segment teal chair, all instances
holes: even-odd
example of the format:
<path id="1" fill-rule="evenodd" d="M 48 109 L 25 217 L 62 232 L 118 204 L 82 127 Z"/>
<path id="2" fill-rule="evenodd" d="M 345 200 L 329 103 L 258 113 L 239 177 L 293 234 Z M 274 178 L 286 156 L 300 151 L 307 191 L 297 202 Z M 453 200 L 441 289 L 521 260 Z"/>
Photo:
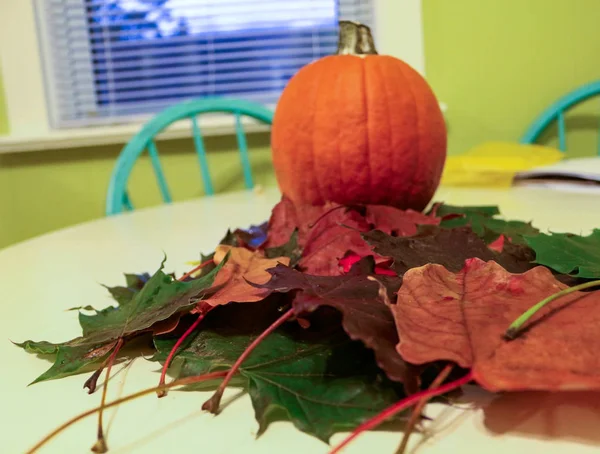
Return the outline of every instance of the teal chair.
<path id="1" fill-rule="evenodd" d="M 264 106 L 253 102 L 243 100 L 223 98 L 204 98 L 180 103 L 166 109 L 159 113 L 146 123 L 143 127 L 125 146 L 119 156 L 113 170 L 109 185 L 106 202 L 106 214 L 110 216 L 133 209 L 127 190 L 127 183 L 135 163 L 139 156 L 147 149 L 162 198 L 165 203 L 171 203 L 172 199 L 159 158 L 155 139 L 158 134 L 174 122 L 187 119 L 191 122 L 195 150 L 199 161 L 201 177 L 206 195 L 213 195 L 214 191 L 211 179 L 203 140 L 197 118 L 198 114 L 215 113 L 227 113 L 233 115 L 236 135 L 238 144 L 246 188 L 253 188 L 252 172 L 249 160 L 247 144 L 242 122 L 242 116 L 251 117 L 264 124 L 272 124 L 273 112 Z"/>
<path id="2" fill-rule="evenodd" d="M 569 109 L 582 102 L 592 97 L 600 95 L 600 80 L 580 87 L 563 96 L 550 106 L 541 114 L 537 117 L 522 137 L 520 143 L 527 144 L 534 144 L 549 125 L 555 121 L 557 122 L 559 145 L 561 151 L 566 152 L 567 143 L 566 142 L 566 133 L 565 114 Z M 600 154 L 600 137 L 599 135 L 598 146 L 598 154 Z"/>

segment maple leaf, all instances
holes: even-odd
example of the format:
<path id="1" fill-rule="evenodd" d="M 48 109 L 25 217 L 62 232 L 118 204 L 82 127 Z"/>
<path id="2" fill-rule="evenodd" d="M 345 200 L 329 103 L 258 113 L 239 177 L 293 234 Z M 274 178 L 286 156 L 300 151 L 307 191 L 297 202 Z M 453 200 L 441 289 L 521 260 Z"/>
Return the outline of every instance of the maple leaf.
<path id="1" fill-rule="evenodd" d="M 346 254 L 343 258 L 339 260 L 339 265 L 341 266 L 344 273 L 348 273 L 352 269 L 353 265 L 357 263 L 362 259 L 366 257 L 371 257 L 375 260 L 375 264 L 374 273 L 382 275 L 398 276 L 395 272 L 389 269 L 390 266 L 393 262 L 393 260 L 388 258 L 382 257 L 375 257 L 372 255 L 362 257 L 357 254 L 351 252 Z"/>
<path id="2" fill-rule="evenodd" d="M 365 231 L 370 228 L 362 216 L 352 208 L 330 203 L 321 206 L 297 205 L 284 196 L 273 209 L 269 221 L 268 236 L 263 248 L 270 249 L 284 245 L 293 234 L 297 231 L 297 244 L 302 253 L 299 265 L 302 269 L 315 274 L 332 275 L 341 274 L 338 262 L 350 248 L 356 248 L 365 253 L 365 245 L 357 230 Z"/>
<path id="3" fill-rule="evenodd" d="M 541 234 L 525 238 L 526 243 L 535 251 L 535 262 L 549 267 L 560 272 L 582 278 L 600 278 L 600 229 L 595 229 L 587 236 L 580 236 L 569 233 L 561 233 Z"/>
<path id="4" fill-rule="evenodd" d="M 306 239 L 301 258 L 298 265 L 301 269 L 310 274 L 319 275 L 338 275 L 343 273 L 339 263 L 349 250 L 361 256 L 373 253 L 361 236 L 361 232 L 366 232 L 370 228 L 364 217 L 354 210 L 338 209 L 329 213 L 321 218 L 311 229 Z"/>
<path id="5" fill-rule="evenodd" d="M 146 331 L 152 331 L 156 333 L 163 333 L 174 328 L 172 317 L 181 312 L 189 311 L 196 306 L 197 300 L 204 290 L 210 287 L 215 277 L 226 261 L 202 278 L 186 282 L 177 281 L 162 271 L 165 262 L 163 261 L 156 273 L 145 282 L 139 291 L 129 291 L 132 287 L 116 287 L 109 290 L 119 303 L 116 307 L 112 306 L 99 310 L 87 307 L 95 312 L 93 315 L 79 314 L 83 335 L 67 342 L 57 343 L 29 340 L 15 344 L 31 353 L 55 355 L 54 363 L 50 368 L 36 379 L 33 383 L 64 377 L 88 371 L 92 365 L 100 363 L 107 357 L 119 338 L 124 338 Z M 128 284 L 133 284 L 133 278 L 129 278 Z"/>
<path id="6" fill-rule="evenodd" d="M 451 228 L 469 225 L 477 235 L 484 239 L 486 243 L 492 243 L 503 235 L 515 244 L 524 244 L 524 236 L 538 234 L 539 230 L 530 223 L 517 220 L 506 220 L 493 217 L 501 213 L 497 206 L 467 206 L 463 207 L 441 204 L 436 204 L 430 212 L 442 218 L 440 225 L 447 228 Z"/>
<path id="7" fill-rule="evenodd" d="M 266 243 L 262 244 L 264 248 L 271 248 L 281 246 L 287 242 L 296 229 L 298 233 L 298 244 L 303 248 L 306 235 L 310 229 L 313 222 L 317 220 L 320 216 L 336 205 L 328 204 L 320 206 L 304 205 L 298 206 L 285 196 L 282 196 L 281 200 L 275 205 L 272 211 L 268 223 Z"/>
<path id="8" fill-rule="evenodd" d="M 401 276 L 409 269 L 433 263 L 442 265 L 451 271 L 458 271 L 464 266 L 465 260 L 475 257 L 485 260 L 495 260 L 510 271 L 521 272 L 533 266 L 527 256 L 519 249 L 507 249 L 500 253 L 493 251 L 467 226 L 448 229 L 430 225 L 419 226 L 419 231 L 416 235 L 409 237 L 393 237 L 382 232 L 376 230 L 362 234 L 363 238 L 372 246 L 377 254 L 394 259 L 391 268 Z"/>
<path id="9" fill-rule="evenodd" d="M 298 229 L 294 230 L 287 243 L 282 245 L 264 249 L 265 257 L 269 258 L 286 257 L 290 258 L 290 266 L 296 266 L 301 257 L 302 253 L 301 248 L 299 244 L 298 233 Z"/>
<path id="10" fill-rule="evenodd" d="M 237 247 L 244 247 L 252 249 L 255 249 L 264 244 L 267 239 L 267 235 L 268 223 L 266 222 L 258 225 L 251 225 L 249 228 L 245 229 L 238 228 L 234 230 L 228 229 L 226 233 L 218 243 L 220 245 L 227 245 Z"/>
<path id="11" fill-rule="evenodd" d="M 417 233 L 417 226 L 423 224 L 438 224 L 441 219 L 411 210 L 401 210 L 391 207 L 376 205 L 358 205 L 347 206 L 331 203 L 321 206 L 297 206 L 284 196 L 273 209 L 269 224 L 267 247 L 280 246 L 294 231 L 298 231 L 298 244 L 302 251 L 302 256 L 298 265 L 302 270 L 315 275 L 341 275 L 344 269 L 339 263 L 349 252 L 363 257 L 372 253 L 360 236 L 360 232 L 366 232 L 374 228 L 393 235 L 411 235 Z"/>
<path id="12" fill-rule="evenodd" d="M 480 206 L 476 205 L 464 206 L 458 206 L 438 202 L 433 205 L 429 213 L 429 215 L 442 218 L 452 216 L 450 215 L 466 216 L 475 214 L 490 217 L 500 214 L 500 210 L 497 206 L 489 205 L 484 205 Z"/>
<path id="13" fill-rule="evenodd" d="M 264 223 L 259 225 L 253 225 L 246 229 L 236 229 L 233 233 L 237 241 L 235 246 L 244 247 L 255 249 L 259 247 L 267 241 L 267 235 L 268 223 Z"/>
<path id="14" fill-rule="evenodd" d="M 215 249 L 214 263 L 222 264 L 227 256 L 227 262 L 216 276 L 207 296 L 200 301 L 202 305 L 218 306 L 234 302 L 254 302 L 261 301 L 271 293 L 266 289 L 261 289 L 249 284 L 248 281 L 255 283 L 264 283 L 270 279 L 270 274 L 266 271 L 280 263 L 287 265 L 290 263 L 290 257 L 267 258 L 260 251 L 252 251 L 245 248 L 220 245 Z"/>
<path id="15" fill-rule="evenodd" d="M 407 379 L 407 366 L 403 360 L 395 354 L 395 345 L 399 342 L 393 318 L 389 310 L 379 297 L 379 283 L 369 278 L 374 272 L 375 264 L 372 257 L 366 257 L 353 266 L 349 273 L 339 276 L 318 276 L 306 274 L 282 265 L 269 270 L 272 276 L 270 281 L 257 287 L 284 293 L 299 290 L 293 301 L 294 308 L 298 314 L 314 311 L 322 306 L 333 307 L 342 314 L 342 325 L 347 334 L 353 339 L 362 341 L 366 346 L 373 350 L 378 364 L 392 380 L 403 382 Z M 400 286 L 401 280 L 397 278 L 378 276 L 378 280 L 384 283 L 391 296 Z"/>
<path id="16" fill-rule="evenodd" d="M 240 378 L 248 390 L 259 426 L 259 433 L 264 433 L 271 421 L 273 410 L 284 410 L 286 416 L 297 428 L 326 442 L 334 432 L 353 428 L 396 401 L 402 394 L 384 378 L 373 360 L 372 353 L 357 342 L 351 340 L 337 327 L 328 322 L 321 326 L 316 319 L 312 328 L 302 329 L 296 324 L 289 323 L 268 336 L 252 353 L 239 369 L 238 384 Z M 179 377 L 193 376 L 230 367 L 249 344 L 278 316 L 278 300 L 273 299 L 268 317 L 256 313 L 260 310 L 264 313 L 268 304 L 220 306 L 207 315 L 203 329 L 192 334 L 178 353 L 177 360 L 180 364 Z M 174 339 L 155 338 L 157 354 L 151 359 L 162 362 L 173 345 Z"/>
<path id="17" fill-rule="evenodd" d="M 54 343 L 43 341 L 35 342 L 37 341 L 28 340 L 21 343 L 15 343 L 15 345 L 20 347 L 29 353 L 54 356 L 54 363 L 49 369 L 29 384 L 33 384 L 48 380 L 61 378 L 94 370 L 94 366 L 99 364 L 106 359 L 115 345 L 116 341 L 110 342 L 104 345 L 87 345 L 73 346 L 68 343 Z"/>
<path id="18" fill-rule="evenodd" d="M 504 332 L 513 321 L 534 304 L 567 287 L 554 278 L 547 268 L 538 266 L 522 274 L 510 274 L 494 261 L 486 262 L 475 258 L 468 261 L 461 271 L 453 274 L 441 265 L 431 264 L 410 270 L 406 273 L 395 304 L 388 305 L 394 314 L 400 339 L 397 350 L 406 361 L 417 364 L 441 360 L 453 361 L 462 367 L 472 369 L 474 379 L 488 391 L 600 389 L 600 358 L 597 353 L 600 346 L 598 327 L 600 323 L 600 292 L 575 292 L 540 310 L 531 322 L 525 335 L 511 341 L 504 339 Z"/>
<path id="19" fill-rule="evenodd" d="M 406 210 L 401 210 L 394 207 L 379 205 L 368 205 L 366 208 L 366 220 L 370 225 L 372 229 L 376 229 L 393 236 L 410 236 L 416 234 L 418 230 L 417 225 L 438 225 L 442 219 L 437 217 L 421 213 L 410 209 Z"/>

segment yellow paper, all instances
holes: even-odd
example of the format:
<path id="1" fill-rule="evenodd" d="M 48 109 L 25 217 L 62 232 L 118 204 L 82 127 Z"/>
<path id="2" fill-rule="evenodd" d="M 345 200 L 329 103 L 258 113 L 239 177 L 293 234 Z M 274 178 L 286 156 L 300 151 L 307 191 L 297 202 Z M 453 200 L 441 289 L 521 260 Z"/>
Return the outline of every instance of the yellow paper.
<path id="1" fill-rule="evenodd" d="M 564 158 L 564 153 L 557 149 L 538 145 L 529 145 L 507 142 L 487 142 L 470 150 L 460 156 L 449 156 L 446 161 L 441 184 L 445 186 L 510 187 L 514 176 L 517 172 L 557 162 Z"/>

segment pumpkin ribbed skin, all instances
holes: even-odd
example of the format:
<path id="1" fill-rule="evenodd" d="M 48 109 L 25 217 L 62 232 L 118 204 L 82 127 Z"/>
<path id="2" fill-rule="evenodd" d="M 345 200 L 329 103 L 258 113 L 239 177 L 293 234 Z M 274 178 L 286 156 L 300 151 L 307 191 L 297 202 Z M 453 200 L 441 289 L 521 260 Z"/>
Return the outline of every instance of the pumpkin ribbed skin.
<path id="1" fill-rule="evenodd" d="M 332 55 L 320 59 L 304 67 L 290 79 L 279 100 L 272 124 L 271 141 L 273 162 L 278 183 L 282 193 L 298 204 L 321 205 L 328 201 L 344 204 L 380 204 L 420 210 L 426 207 L 438 187 L 446 157 L 446 128 L 443 116 L 435 96 L 424 78 L 406 63 L 396 58 L 382 55 Z"/>

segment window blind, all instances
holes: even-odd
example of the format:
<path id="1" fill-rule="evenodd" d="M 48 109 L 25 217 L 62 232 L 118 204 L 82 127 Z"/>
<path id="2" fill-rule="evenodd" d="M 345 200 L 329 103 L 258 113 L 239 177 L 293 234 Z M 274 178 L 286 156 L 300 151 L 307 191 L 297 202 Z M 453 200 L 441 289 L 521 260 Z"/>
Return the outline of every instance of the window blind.
<path id="1" fill-rule="evenodd" d="M 50 118 L 54 128 L 124 122 L 154 113 L 170 105 L 187 99 L 212 96 L 236 97 L 274 105 L 290 77 L 304 65 L 337 50 L 338 20 L 353 20 L 372 25 L 372 0 L 37 0 L 36 7 Z"/>

